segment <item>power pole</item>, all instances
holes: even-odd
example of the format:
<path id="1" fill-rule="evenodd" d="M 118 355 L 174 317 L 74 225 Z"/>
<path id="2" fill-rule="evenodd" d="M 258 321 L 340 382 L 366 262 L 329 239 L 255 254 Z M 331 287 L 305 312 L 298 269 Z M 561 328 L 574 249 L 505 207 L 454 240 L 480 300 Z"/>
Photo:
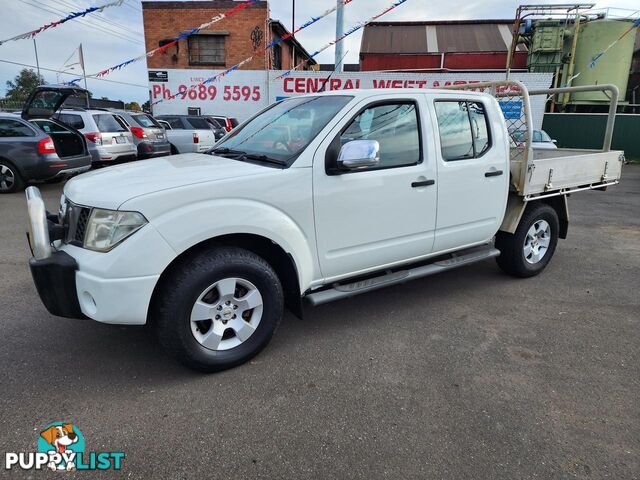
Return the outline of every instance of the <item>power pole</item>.
<path id="1" fill-rule="evenodd" d="M 342 7 L 342 0 L 337 0 L 337 4 L 336 33 L 336 39 L 340 39 L 344 33 L 344 10 Z M 344 57 L 343 52 L 343 44 L 341 41 L 336 44 L 335 49 L 335 71 L 339 72 L 343 72 L 343 64 L 342 62 Z"/>
<path id="2" fill-rule="evenodd" d="M 292 21 L 291 32 L 295 32 L 295 8 L 296 4 L 295 0 L 292 0 Z M 292 68 L 296 65 L 295 56 L 295 42 L 294 44 L 292 40 L 291 47 L 292 53 L 291 64 L 291 68 Z"/>

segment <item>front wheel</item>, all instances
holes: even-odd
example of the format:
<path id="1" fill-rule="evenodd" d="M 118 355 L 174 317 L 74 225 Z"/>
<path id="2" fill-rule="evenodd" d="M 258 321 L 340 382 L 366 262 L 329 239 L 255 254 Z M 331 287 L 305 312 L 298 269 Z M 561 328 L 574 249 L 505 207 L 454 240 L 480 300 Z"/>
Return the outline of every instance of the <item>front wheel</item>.
<path id="1" fill-rule="evenodd" d="M 553 255 L 557 245 L 559 229 L 559 222 L 557 213 L 550 205 L 539 203 L 527 208 L 514 234 L 503 232 L 497 232 L 495 246 L 501 253 L 496 260 L 501 269 L 511 275 L 524 278 L 537 275 L 546 267 Z"/>
<path id="2" fill-rule="evenodd" d="M 267 262 L 253 253 L 239 248 L 220 247 L 204 251 L 176 267 L 162 282 L 156 296 L 155 315 L 154 322 L 160 341 L 165 348 L 187 366 L 200 371 L 212 372 L 230 368 L 245 362 L 257 354 L 267 345 L 281 320 L 284 309 L 284 298 L 281 284 L 276 274 Z"/>

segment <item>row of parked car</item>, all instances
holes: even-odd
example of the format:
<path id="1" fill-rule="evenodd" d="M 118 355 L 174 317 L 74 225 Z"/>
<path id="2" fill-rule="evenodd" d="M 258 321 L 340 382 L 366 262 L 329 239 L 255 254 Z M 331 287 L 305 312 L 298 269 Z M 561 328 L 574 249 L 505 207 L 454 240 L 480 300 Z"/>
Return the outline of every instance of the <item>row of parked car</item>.
<path id="1" fill-rule="evenodd" d="M 238 124 L 236 119 L 220 116 L 202 116 L 170 115 L 154 117 L 146 113 L 113 109 L 81 108 L 77 107 L 65 108 L 62 103 L 71 95 L 85 95 L 86 91 L 78 87 L 58 86 L 41 86 L 34 90 L 27 101 L 22 112 L 10 113 L 0 113 L 0 193 L 9 193 L 23 189 L 27 182 L 38 181 L 54 182 L 85 171 L 96 165 L 106 165 L 173 154 L 206 151 Z"/>

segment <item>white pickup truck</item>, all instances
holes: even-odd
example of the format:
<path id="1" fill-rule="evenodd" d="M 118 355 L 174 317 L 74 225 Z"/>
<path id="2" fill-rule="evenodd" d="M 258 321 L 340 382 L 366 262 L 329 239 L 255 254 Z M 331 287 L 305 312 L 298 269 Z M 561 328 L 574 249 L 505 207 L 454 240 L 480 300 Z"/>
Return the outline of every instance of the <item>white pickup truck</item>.
<path id="1" fill-rule="evenodd" d="M 474 85 L 494 94 L 460 90 L 367 90 L 313 94 L 277 102 L 234 130 L 209 154 L 188 154 L 120 165 L 82 175 L 66 183 L 58 214 L 47 213 L 38 190 L 30 186 L 27 196 L 30 221 L 31 271 L 42 301 L 52 314 L 115 324 L 151 324 L 164 346 L 188 366 L 205 372 L 236 366 L 258 353 L 269 342 L 287 307 L 300 317 L 304 299 L 314 306 L 494 257 L 506 273 L 525 278 L 540 273 L 552 258 L 559 238 L 566 238 L 568 225 L 567 194 L 583 189 L 602 189 L 619 182 L 623 153 L 609 150 L 614 116 L 609 118 L 603 151 L 532 150 L 528 133 L 525 144 L 510 149 L 509 129 L 532 131 L 528 92 L 521 83 L 506 82 Z M 498 102 L 510 102 L 507 122 Z M 600 87 L 611 91 L 615 113 L 616 87 Z M 514 103 L 521 110 L 514 117 Z"/>
<path id="2" fill-rule="evenodd" d="M 182 115 L 168 115 L 166 116 L 158 116 L 156 119 L 165 130 L 166 135 L 170 145 L 172 154 L 197 153 L 201 153 L 205 152 L 213 147 L 218 139 L 210 126 L 204 118 Z"/>

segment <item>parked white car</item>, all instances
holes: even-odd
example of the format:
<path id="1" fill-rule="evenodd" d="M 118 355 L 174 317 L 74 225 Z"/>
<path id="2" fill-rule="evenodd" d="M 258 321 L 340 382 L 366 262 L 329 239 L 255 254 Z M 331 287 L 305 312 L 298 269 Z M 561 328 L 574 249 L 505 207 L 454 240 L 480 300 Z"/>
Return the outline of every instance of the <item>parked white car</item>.
<path id="1" fill-rule="evenodd" d="M 535 149 L 542 149 L 553 150 L 557 149 L 557 141 L 553 139 L 543 130 L 532 130 L 532 147 Z M 512 137 L 517 144 L 523 144 L 525 141 L 525 130 L 517 130 L 512 133 Z"/>
<path id="2" fill-rule="evenodd" d="M 52 314 L 70 317 L 85 317 L 111 324 L 152 325 L 166 349 L 192 368 L 211 372 L 243 363 L 267 345 L 287 308 L 301 316 L 303 298 L 314 306 L 497 256 L 498 265 L 509 274 L 526 278 L 542 272 L 555 252 L 558 238 L 566 238 L 568 226 L 567 192 L 617 184 L 621 170 L 622 152 L 592 152 L 575 151 L 533 152 L 530 145 L 510 151 L 509 134 L 497 100 L 486 93 L 446 90 L 396 90 L 321 93 L 292 98 L 274 104 L 227 135 L 210 155 L 190 154 L 158 158 L 80 175 L 66 184 L 59 214 L 59 225 L 47 221 L 38 190 L 32 187 L 27 191 L 31 229 L 30 239 L 34 255 L 30 266 L 41 299 Z M 525 86 L 514 82 L 514 90 L 524 92 Z"/>

